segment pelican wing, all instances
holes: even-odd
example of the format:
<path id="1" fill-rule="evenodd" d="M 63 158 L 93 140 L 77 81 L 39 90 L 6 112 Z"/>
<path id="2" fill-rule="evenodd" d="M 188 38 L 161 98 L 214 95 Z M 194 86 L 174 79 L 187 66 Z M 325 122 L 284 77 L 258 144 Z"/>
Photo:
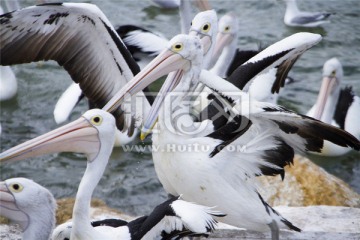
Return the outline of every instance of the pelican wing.
<path id="1" fill-rule="evenodd" d="M 95 5 L 79 3 L 54 3 L 35 6 L 4 14 L 0 16 L 0 47 L 1 65 L 8 65 L 26 63 L 44 60 L 55 60 L 68 71 L 74 81 L 79 84 L 85 96 L 99 108 L 103 107 L 121 87 L 139 72 L 139 68 L 107 18 Z M 123 113 L 118 108 L 117 116 Z"/>
<path id="2" fill-rule="evenodd" d="M 237 49 L 236 53 L 235 53 L 233 61 L 230 64 L 227 71 L 226 76 L 230 76 L 236 69 L 250 59 L 259 53 L 262 49 L 256 50 L 243 50 Z"/>
<path id="3" fill-rule="evenodd" d="M 154 57 L 160 53 L 168 44 L 169 40 L 160 34 L 152 32 L 148 30 L 137 26 L 131 25 L 121 25 L 116 30 L 119 35 L 123 40 L 125 44 L 129 50 L 132 54 L 136 54 L 137 52 L 141 52 L 150 56 Z"/>
<path id="4" fill-rule="evenodd" d="M 294 34 L 275 43 L 265 49 L 240 66 L 229 76 L 228 81 L 233 84 L 241 90 L 257 75 L 272 68 L 276 68 L 278 72 L 272 88 L 272 92 L 279 92 L 280 88 L 284 85 L 285 80 L 289 71 L 298 58 L 307 50 L 318 43 L 323 38 L 319 35 L 310 33 L 303 32 Z"/>
<path id="5" fill-rule="evenodd" d="M 163 239 L 178 239 L 181 237 L 201 235 L 201 234 L 208 233 L 214 230 L 218 222 L 213 217 L 223 217 L 226 215 L 214 210 L 209 207 L 207 207 L 184 201 L 178 197 L 171 197 L 171 198 L 157 206 L 149 215 L 139 218 L 141 220 L 141 224 L 137 224 L 136 231 L 134 231 L 134 225 L 129 224 L 130 232 L 135 232 L 132 236 L 136 239 L 156 239 L 159 235 L 163 236 Z M 137 223 L 135 219 L 134 223 Z"/>
<path id="6" fill-rule="evenodd" d="M 235 105 L 231 111 L 239 114 L 225 125 L 207 136 L 219 140 L 217 145 L 209 155 L 213 158 L 226 153 L 227 157 L 221 157 L 230 161 L 234 161 L 234 166 L 237 166 L 236 159 L 241 159 L 239 167 L 249 176 L 257 175 L 261 174 L 266 175 L 275 175 L 279 174 L 284 178 L 284 166 L 292 164 L 295 151 L 300 152 L 312 151 L 321 153 L 325 139 L 326 140 L 343 147 L 349 147 L 359 151 L 360 149 L 360 141 L 349 133 L 333 126 L 303 115 L 298 114 L 279 106 L 273 104 L 258 102 L 252 100 L 248 102 L 242 102 Z M 232 152 L 228 155 L 230 143 Z"/>

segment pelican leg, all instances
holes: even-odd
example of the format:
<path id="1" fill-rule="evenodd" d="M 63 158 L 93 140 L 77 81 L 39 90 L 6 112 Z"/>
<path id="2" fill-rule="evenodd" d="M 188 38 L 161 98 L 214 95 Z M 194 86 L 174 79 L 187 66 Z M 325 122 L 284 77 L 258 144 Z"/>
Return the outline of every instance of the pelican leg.
<path id="1" fill-rule="evenodd" d="M 279 240 L 279 228 L 277 223 L 275 223 L 277 222 L 273 220 L 270 224 L 267 225 L 270 227 L 271 231 L 271 239 L 274 240 Z"/>

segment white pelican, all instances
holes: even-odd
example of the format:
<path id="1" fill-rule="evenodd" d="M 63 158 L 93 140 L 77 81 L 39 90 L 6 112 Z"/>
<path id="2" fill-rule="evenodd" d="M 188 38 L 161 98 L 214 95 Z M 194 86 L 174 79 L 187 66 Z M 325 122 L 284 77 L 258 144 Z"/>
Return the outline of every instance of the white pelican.
<path id="1" fill-rule="evenodd" d="M 308 12 L 300 11 L 297 6 L 296 1 L 297 0 L 285 0 L 286 4 L 286 11 L 284 17 L 284 22 L 287 26 L 308 27 L 317 27 L 321 25 L 330 21 L 327 20 L 331 13 L 323 12 Z"/>
<path id="2" fill-rule="evenodd" d="M 138 66 L 109 21 L 99 8 L 92 4 L 78 3 L 51 3 L 26 8 L 9 13 L 0 16 L 1 25 L 0 30 L 0 47 L 0 65 L 9 65 L 44 60 L 55 60 L 68 71 L 74 81 L 78 83 L 85 96 L 98 107 L 102 107 L 117 91 L 139 71 Z M 144 101 L 142 104 L 137 104 L 137 112 L 142 114 L 142 110 L 151 107 L 141 91 L 140 95 Z M 119 109 L 115 113 L 119 126 L 122 125 L 123 112 Z M 135 129 L 131 125 L 128 133 L 131 135 Z"/>
<path id="3" fill-rule="evenodd" d="M 103 109 L 110 111 L 116 109 L 123 99 L 124 94 L 131 92 L 145 82 L 150 83 L 154 79 L 177 69 L 183 70 L 173 78 L 174 82 L 165 82 L 153 106 L 153 110 L 143 127 L 150 129 L 157 119 L 157 112 L 161 109 L 155 128 L 157 132 L 153 134 L 153 144 L 159 147 L 159 151 L 153 151 L 153 158 L 157 174 L 166 191 L 173 195 L 181 194 L 184 199 L 201 203 L 205 205 L 215 205 L 227 215 L 220 221 L 239 227 L 243 227 L 253 230 L 264 231 L 270 227 L 274 240 L 278 237 L 278 227 L 299 231 L 299 229 L 282 217 L 267 204 L 258 193 L 253 182 L 254 176 L 263 174 L 270 175 L 284 174 L 284 166 L 291 163 L 294 155 L 294 149 L 304 151 L 311 150 L 320 152 L 324 138 L 341 145 L 360 149 L 360 142 L 351 135 L 341 130 L 304 116 L 299 115 L 275 105 L 253 101 L 236 102 L 232 110 L 237 114 L 232 120 L 215 131 L 210 121 L 204 121 L 200 126 L 204 125 L 204 131 L 199 131 L 199 124 L 193 122 L 192 118 L 188 115 L 190 106 L 183 101 L 186 97 L 188 89 L 192 88 L 200 80 L 211 88 L 217 90 L 220 94 L 225 95 L 231 84 L 203 69 L 200 75 L 202 52 L 202 47 L 198 39 L 188 35 L 178 35 L 171 40 L 169 46 L 118 93 Z M 286 60 L 292 61 L 291 54 L 298 54 L 295 42 L 290 40 L 265 49 L 262 53 L 262 57 L 267 59 L 262 62 L 259 55 L 257 59 L 263 66 L 265 61 L 270 61 L 267 65 L 278 64 L 272 57 L 277 56 L 278 61 L 283 63 L 287 66 Z M 176 93 L 173 101 L 167 102 L 162 109 L 158 99 L 162 100 L 167 92 L 175 88 Z M 316 43 L 321 39 L 320 35 L 303 33 L 303 35 L 317 39 Z M 243 92 L 242 99 L 249 100 Z M 281 58 L 288 53 L 287 58 Z M 246 66 L 250 68 L 256 64 Z M 177 123 L 173 118 L 179 119 Z M 183 76 L 180 82 L 179 76 Z"/>
<path id="4" fill-rule="evenodd" d="M 230 82 L 230 86 L 226 84 L 221 87 L 229 87 L 227 91 L 231 94 L 239 92 L 241 90 L 247 91 L 250 97 L 255 100 L 276 103 L 278 94 L 280 90 L 289 80 L 287 76 L 291 68 L 300 56 L 307 50 L 316 44 L 321 40 L 321 36 L 316 34 L 304 33 L 296 33 L 268 47 L 236 68 L 226 80 Z M 199 115 L 199 120 L 212 119 L 216 125 L 222 126 L 227 120 L 224 116 L 226 112 L 220 113 L 221 117 L 219 115 L 219 110 L 224 109 L 223 103 L 216 99 L 210 104 L 203 104 L 201 105 L 206 106 Z M 215 45 L 215 52 L 219 51 L 219 45 Z M 207 98 L 212 99 L 214 98 L 213 94 L 207 96 Z M 220 42 L 225 42 L 220 37 Z M 216 90 L 219 87 L 214 86 Z"/>
<path id="5" fill-rule="evenodd" d="M 0 183 L 0 215 L 8 218 L 18 224 L 22 230 L 22 239 L 31 239 L 46 240 L 50 239 L 51 234 L 56 222 L 55 217 L 56 201 L 50 191 L 30 179 L 22 178 L 11 178 Z"/>
<path id="6" fill-rule="evenodd" d="M 223 16 L 219 19 L 218 28 L 218 32 L 216 37 L 216 41 L 210 66 L 213 73 L 223 78 L 227 77 L 239 66 L 244 63 L 252 57 L 256 55 L 260 51 L 252 50 L 241 50 L 237 48 L 238 33 L 239 31 L 238 24 L 238 20 L 236 16 L 233 12 L 229 12 Z"/>
<path id="7" fill-rule="evenodd" d="M 168 201 L 156 208 L 150 216 L 140 219 L 135 220 L 124 227 L 114 227 L 104 226 L 92 227 L 90 216 L 90 205 L 91 197 L 95 188 L 100 180 L 107 165 L 113 146 L 115 139 L 115 119 L 110 113 L 97 109 L 93 109 L 88 111 L 80 118 L 66 125 L 10 149 L 0 154 L 0 161 L 6 161 L 10 162 L 36 156 L 57 152 L 75 152 L 84 153 L 87 157 L 87 166 L 79 186 L 73 211 L 73 216 L 71 234 L 70 239 L 156 239 L 156 237 L 160 237 L 163 231 L 169 234 L 174 231 L 179 231 L 179 234 L 205 233 L 214 229 L 216 222 L 212 216 L 224 216 L 220 212 L 213 211 L 209 208 L 191 203 L 186 202 L 177 198 Z M 59 235 L 59 230 L 54 232 Z"/>
<path id="8" fill-rule="evenodd" d="M 192 22 L 192 25 L 190 29 L 190 33 L 194 35 L 199 35 L 201 38 L 206 37 L 205 39 L 211 43 L 211 44 L 208 50 L 204 52 L 206 58 L 210 59 L 212 51 L 214 44 L 217 26 L 217 16 L 215 10 L 209 10 L 207 11 L 201 12 L 196 15 Z M 77 84 L 73 83 L 63 94 L 58 101 L 55 107 L 54 112 L 54 118 L 58 124 L 68 119 L 73 108 L 77 104 L 78 100 L 81 95 L 81 90 Z M 117 132 L 115 146 L 119 146 L 122 144 L 126 144 L 132 141 L 136 137 L 136 133 L 129 137 L 129 136 L 120 132 Z M 166 41 L 161 43 L 158 48 L 154 53 L 154 57 L 165 48 L 168 43 L 167 39 Z M 157 45 L 154 45 L 150 42 L 148 46 L 153 48 L 149 48 L 146 52 L 150 51 L 150 49 L 154 49 Z M 140 38 L 135 38 L 134 41 L 144 41 L 144 35 Z M 134 54 L 134 46 L 130 45 L 129 50 Z M 118 28 L 118 32 L 120 36 L 123 34 Z M 135 60 L 137 55 L 135 53 Z M 138 37 L 141 35 L 135 35 Z"/>
<path id="9" fill-rule="evenodd" d="M 323 78 L 317 101 L 316 102 L 306 115 L 341 128 L 352 134 L 360 140 L 360 127 L 359 123 L 360 115 L 360 98 L 356 96 L 350 87 L 341 88 L 341 84 L 343 77 L 343 69 L 340 61 L 336 58 L 331 58 L 324 63 L 323 70 Z M 323 150 L 320 155 L 327 156 L 340 156 L 350 151 L 351 149 L 338 146 L 326 141 L 324 144 Z"/>
<path id="10" fill-rule="evenodd" d="M 217 34 L 213 54 L 209 66 L 214 66 L 209 70 L 213 73 L 223 78 L 226 78 L 230 76 L 236 68 L 243 64 L 260 52 L 261 51 L 249 50 L 245 51 L 237 48 L 238 30 L 238 24 L 236 15 L 231 12 L 220 18 L 218 28 L 219 30 Z M 258 75 L 253 79 L 246 89 L 249 93 L 251 97 L 259 101 L 266 101 L 276 103 L 278 94 L 276 93 L 271 93 L 271 87 L 276 79 L 276 75 L 279 72 L 275 69 L 271 69 L 266 73 Z M 201 100 L 202 104 L 207 99 L 212 99 L 209 95 L 206 98 Z"/>

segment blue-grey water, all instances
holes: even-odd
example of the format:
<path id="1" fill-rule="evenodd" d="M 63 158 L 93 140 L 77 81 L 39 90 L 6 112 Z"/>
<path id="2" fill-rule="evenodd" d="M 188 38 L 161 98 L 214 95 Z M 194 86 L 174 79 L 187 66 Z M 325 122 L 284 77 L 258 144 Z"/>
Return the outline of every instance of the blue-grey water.
<path id="1" fill-rule="evenodd" d="M 240 49 L 256 49 L 260 45 L 268 45 L 299 31 L 307 31 L 320 34 L 324 37 L 321 42 L 303 55 L 289 73 L 293 78 L 300 81 L 288 86 L 281 91 L 281 103 L 304 114 L 315 102 L 320 85 L 322 65 L 328 58 L 337 57 L 343 63 L 345 77 L 342 85 L 352 85 L 356 93 L 360 96 L 360 45 L 359 4 L 358 0 L 314 0 L 298 1 L 300 9 L 321 10 L 337 13 L 331 19 L 331 23 L 325 25 L 321 28 L 292 28 L 284 26 L 283 17 L 285 9 L 284 1 L 277 0 L 254 0 L 222 1 L 212 0 L 211 5 L 222 15 L 229 11 L 235 11 L 239 19 L 240 32 L 238 42 Z M 18 80 L 19 90 L 15 99 L 1 103 L 1 123 L 3 131 L 0 138 L 2 151 L 51 130 L 56 127 L 52 114 L 55 103 L 61 94 L 71 83 L 69 75 L 54 62 L 43 62 L 13 66 Z M 166 194 L 157 179 L 154 171 L 150 152 L 125 152 L 120 148 L 114 150 L 106 172 L 93 196 L 103 200 L 109 205 L 131 214 L 146 214 L 156 205 L 166 198 Z M 20 176 L 30 178 L 50 189 L 57 198 L 74 197 L 86 165 L 85 157 L 79 154 L 62 153 L 45 156 L 14 163 L 0 165 L 1 179 Z M 155 7 L 150 0 L 136 1 L 102 0 L 104 1 L 86 1 L 98 5 L 114 25 L 133 24 L 164 33 L 169 38 L 180 32 L 178 12 L 174 10 L 166 10 Z M 352 152 L 343 157 L 329 158 L 310 157 L 318 164 L 345 181 L 358 192 L 360 192 L 360 153 Z M 70 118 L 74 120 L 88 108 L 84 100 L 76 109 Z M 31 6 L 35 0 L 20 1 L 22 6 Z M 149 144 L 151 140 L 147 140 L 145 144 Z M 140 142 L 136 144 L 145 145 Z"/>

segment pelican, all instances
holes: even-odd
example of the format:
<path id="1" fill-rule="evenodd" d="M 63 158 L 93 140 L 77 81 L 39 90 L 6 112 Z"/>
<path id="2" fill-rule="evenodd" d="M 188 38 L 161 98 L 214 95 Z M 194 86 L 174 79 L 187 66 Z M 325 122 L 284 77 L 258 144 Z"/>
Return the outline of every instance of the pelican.
<path id="1" fill-rule="evenodd" d="M 306 115 L 343 129 L 352 134 L 360 140 L 360 128 L 357 120 L 360 118 L 360 98 L 356 96 L 350 87 L 341 88 L 341 84 L 343 77 L 343 69 L 340 61 L 336 58 L 331 58 L 324 63 L 323 70 L 323 78 L 317 101 L 316 102 Z M 320 155 L 327 156 L 339 156 L 345 154 L 350 151 L 350 149 L 338 146 L 326 141 L 324 144 L 323 150 Z"/>
<path id="2" fill-rule="evenodd" d="M 286 11 L 284 17 L 284 22 L 287 26 L 306 27 L 317 27 L 325 23 L 326 23 L 330 22 L 327 20 L 331 14 L 332 13 L 322 12 L 308 12 L 300 11 L 297 6 L 296 1 L 297 0 L 285 0 L 286 4 Z"/>
<path id="3" fill-rule="evenodd" d="M 127 83 L 139 70 L 138 66 L 109 21 L 96 5 L 83 3 L 52 3 L 34 6 L 1 15 L 0 38 L 1 43 L 0 50 L 0 65 L 8 65 L 26 63 L 43 60 L 55 60 L 67 70 L 74 82 L 78 83 L 85 96 L 98 107 L 104 106 L 119 89 Z M 143 97 L 145 93 L 139 92 L 144 102 L 137 105 L 139 109 L 133 110 L 141 114 L 143 109 L 150 108 L 149 99 Z M 120 127 L 124 112 L 119 109 L 113 113 L 120 117 L 116 119 Z M 131 136 L 134 131 L 134 127 L 130 125 L 127 133 Z"/>
<path id="4" fill-rule="evenodd" d="M 22 239 L 31 239 L 46 240 L 50 239 L 51 234 L 56 222 L 55 217 L 56 201 L 50 191 L 30 179 L 24 178 L 11 178 L 4 181 L 0 182 L 0 215 L 4 216 L 18 224 L 22 230 Z"/>
<path id="5" fill-rule="evenodd" d="M 230 12 L 221 17 L 219 21 L 218 31 L 212 57 L 209 66 L 214 66 L 209 70 L 213 73 L 223 78 L 229 77 L 235 69 L 246 62 L 260 52 L 251 50 L 246 51 L 237 49 L 238 29 L 238 24 L 236 15 L 234 13 Z M 251 97 L 259 101 L 268 101 L 276 104 L 278 93 L 271 93 L 270 89 L 275 80 L 278 73 L 276 69 L 272 69 L 266 73 L 258 75 L 254 78 L 248 86 L 252 86 L 250 88 L 246 89 L 249 93 Z M 204 97 L 201 101 L 203 103 L 211 99 L 211 91 L 207 90 L 210 94 Z M 241 90 L 246 87 L 242 86 Z M 202 105 L 206 106 L 209 104 L 204 104 Z"/>
<path id="6" fill-rule="evenodd" d="M 92 109 L 83 114 L 80 118 L 66 125 L 10 149 L 0 154 L 0 161 L 4 161 L 11 162 L 50 153 L 59 152 L 73 152 L 84 153 L 87 158 L 87 166 L 79 186 L 73 211 L 73 215 L 71 233 L 70 239 L 155 239 L 161 236 L 163 231 L 170 233 L 174 231 L 178 231 L 182 234 L 205 233 L 213 230 L 216 225 L 213 216 L 222 217 L 222 213 L 214 211 L 210 208 L 186 202 L 178 198 L 174 198 L 160 205 L 154 210 L 150 216 L 137 219 L 122 227 L 99 226 L 94 228 L 91 224 L 90 213 L 90 205 L 91 197 L 95 188 L 100 180 L 107 165 L 113 146 L 115 139 L 115 131 L 116 127 L 114 118 L 111 114 L 99 109 Z M 54 233 L 58 235 L 62 232 L 55 230 Z"/>
<path id="7" fill-rule="evenodd" d="M 233 12 L 229 12 L 223 16 L 219 19 L 218 28 L 218 32 L 216 37 L 216 41 L 210 66 L 213 73 L 223 78 L 230 76 L 233 71 L 239 66 L 254 56 L 259 53 L 259 51 L 253 50 L 243 50 L 237 49 L 238 32 L 239 32 L 238 24 L 238 20 L 236 16 Z"/>
<path id="8" fill-rule="evenodd" d="M 307 151 L 320 151 L 324 138 L 343 146 L 347 146 L 360 150 L 360 142 L 351 135 L 341 130 L 304 116 L 295 113 L 275 105 L 253 101 L 245 101 L 250 99 L 246 93 L 241 93 L 243 102 L 235 101 L 231 111 L 237 114 L 225 125 L 215 131 L 210 120 L 195 124 L 189 113 L 190 105 L 185 103 L 188 91 L 200 81 L 211 88 L 226 96 L 226 90 L 230 88 L 231 83 L 227 82 L 221 78 L 201 69 L 203 49 L 199 39 L 186 35 L 178 35 L 171 40 L 168 48 L 161 53 L 109 102 L 103 109 L 112 112 L 123 100 L 125 95 L 146 82 L 150 84 L 154 79 L 177 69 L 181 69 L 181 73 L 177 74 L 171 81 L 166 80 L 159 93 L 148 118 L 144 123 L 145 131 L 153 127 L 156 131 L 152 135 L 153 144 L 159 147 L 159 151 L 153 151 L 153 157 L 156 173 L 165 190 L 172 195 L 180 194 L 185 199 L 207 205 L 216 205 L 222 213 L 227 214 L 221 221 L 234 226 L 260 231 L 266 231 L 270 227 L 273 239 L 277 239 L 279 227 L 299 231 L 297 227 L 281 216 L 266 203 L 257 191 L 253 182 L 255 176 L 262 175 L 284 175 L 284 166 L 291 164 L 294 154 L 294 150 Z M 284 59 L 278 53 L 289 53 L 286 48 L 293 50 L 292 54 L 298 54 L 293 38 L 263 50 L 262 57 L 268 60 L 270 56 L 277 56 L 278 61 L 288 66 L 287 60 L 292 61 L 291 54 Z M 173 89 L 175 93 L 170 102 L 164 101 L 165 105 L 161 107 L 165 94 Z M 317 42 L 321 39 L 320 35 L 303 33 L 301 38 L 310 37 Z M 239 150 L 235 152 L 230 150 L 239 146 Z M 276 61 L 267 64 L 279 65 Z M 183 147 L 192 147 L 188 152 Z M 248 70 L 256 64 L 248 65 Z M 257 60 L 264 65 L 259 56 Z"/>
<path id="9" fill-rule="evenodd" d="M 214 44 L 217 26 L 217 16 L 215 10 L 209 10 L 207 11 L 201 12 L 196 15 L 192 22 L 192 25 L 190 29 L 190 33 L 194 35 L 198 35 L 202 37 L 206 37 L 206 40 L 210 42 L 211 44 L 208 50 L 204 53 L 206 58 L 210 59 L 212 51 Z M 55 107 L 54 112 L 54 118 L 58 124 L 68 119 L 71 112 L 73 108 L 76 104 L 81 96 L 82 96 L 80 87 L 74 82 L 63 94 L 58 101 Z M 115 146 L 119 146 L 122 144 L 126 144 L 132 141 L 136 136 L 136 134 L 129 136 L 120 132 L 117 132 Z M 165 48 L 168 41 L 166 41 L 158 46 L 158 48 L 154 54 L 156 55 Z M 135 41 L 141 40 L 142 41 L 144 37 L 139 38 L 141 39 L 135 38 Z M 131 45 L 129 48 L 130 52 L 133 52 L 133 48 Z M 152 47 L 157 46 L 157 45 L 150 44 L 147 46 Z M 118 29 L 119 34 L 121 37 L 123 33 Z M 145 50 L 148 52 L 149 50 Z"/>

